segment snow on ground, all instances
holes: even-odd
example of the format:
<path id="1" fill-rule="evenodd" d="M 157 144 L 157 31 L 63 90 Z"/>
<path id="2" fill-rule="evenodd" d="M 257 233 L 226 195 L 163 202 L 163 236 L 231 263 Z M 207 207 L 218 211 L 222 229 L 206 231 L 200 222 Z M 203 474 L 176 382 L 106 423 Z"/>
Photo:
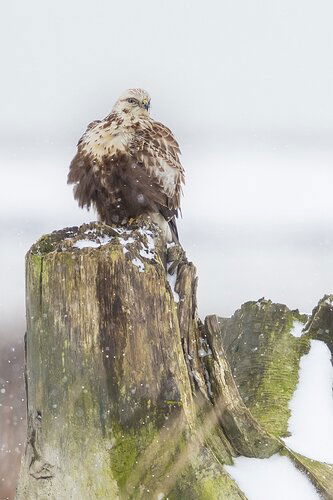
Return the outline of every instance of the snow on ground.
<path id="1" fill-rule="evenodd" d="M 293 326 L 291 330 L 291 334 L 295 337 L 301 337 L 303 333 L 304 324 L 301 322 L 297 320 L 294 320 Z"/>
<path id="2" fill-rule="evenodd" d="M 260 459 L 243 457 L 239 457 L 234 460 L 235 464 L 231 466 L 224 467 L 237 483 L 249 500 L 317 500 L 320 498 L 314 487 L 304 474 L 297 469 L 288 457 L 278 455 L 274 455 L 267 459 Z"/>
<path id="3" fill-rule="evenodd" d="M 316 460 L 333 463 L 333 400 L 332 395 L 333 371 L 330 352 L 325 343 L 317 340 L 312 340 L 309 353 L 301 358 L 300 365 L 299 382 L 289 405 L 291 412 L 288 431 L 292 433 L 290 437 L 284 439 L 287 446 L 308 457 Z"/>

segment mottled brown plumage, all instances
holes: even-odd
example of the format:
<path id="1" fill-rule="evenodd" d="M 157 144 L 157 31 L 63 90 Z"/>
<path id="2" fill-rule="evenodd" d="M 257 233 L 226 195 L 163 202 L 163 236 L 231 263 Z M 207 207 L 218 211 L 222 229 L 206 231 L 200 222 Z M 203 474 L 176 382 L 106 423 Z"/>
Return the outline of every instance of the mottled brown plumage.
<path id="1" fill-rule="evenodd" d="M 179 146 L 172 133 L 166 126 L 153 120 L 149 115 L 150 96 L 142 89 L 130 89 L 119 98 L 110 114 L 103 120 L 98 120 L 89 124 L 85 133 L 79 141 L 77 153 L 71 163 L 67 182 L 74 185 L 74 195 L 80 207 L 95 207 L 101 220 L 107 224 L 124 223 L 129 219 L 142 215 L 152 215 L 160 214 L 170 225 L 173 231 L 176 232 L 174 220 L 180 207 L 181 186 L 184 181 L 184 172 L 179 159 Z"/>

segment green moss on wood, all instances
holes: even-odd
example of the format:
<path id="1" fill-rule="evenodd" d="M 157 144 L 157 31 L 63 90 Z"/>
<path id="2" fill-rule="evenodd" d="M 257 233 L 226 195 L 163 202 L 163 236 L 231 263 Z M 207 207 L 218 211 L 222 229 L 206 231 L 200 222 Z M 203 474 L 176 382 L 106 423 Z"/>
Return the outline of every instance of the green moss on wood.
<path id="1" fill-rule="evenodd" d="M 238 386 L 243 399 L 253 415 L 268 432 L 276 436 L 287 436 L 288 422 L 290 417 L 289 402 L 297 386 L 300 357 L 309 349 L 309 341 L 305 336 L 299 337 L 294 337 L 291 332 L 295 320 L 304 324 L 308 318 L 304 315 L 300 315 L 298 311 L 290 311 L 286 306 L 266 300 L 261 300 L 257 302 L 249 302 L 243 305 L 231 319 L 220 319 L 222 340 Z"/>
<path id="2" fill-rule="evenodd" d="M 226 474 L 224 474 L 214 478 L 208 478 L 196 485 L 195 491 L 198 499 L 203 500 L 246 500 L 245 496 L 242 492 L 237 485 L 237 483 Z"/>
<path id="3" fill-rule="evenodd" d="M 223 467 L 216 466 L 209 455 L 204 455 L 193 459 L 191 464 L 187 467 L 179 477 L 177 482 L 173 489 L 167 493 L 168 500 L 176 500 L 180 499 L 189 500 L 246 500 L 245 496 L 235 481 L 224 471 Z"/>
<path id="4" fill-rule="evenodd" d="M 138 429 L 121 429 L 116 423 L 112 428 L 112 432 L 114 443 L 110 451 L 110 464 L 113 476 L 116 480 L 121 490 L 126 489 L 128 478 L 132 473 L 140 459 L 140 455 L 150 444 L 156 434 L 156 427 L 151 423 L 141 426 L 140 430 Z M 132 477 L 133 486 L 139 486 L 135 482 Z"/>
<path id="5" fill-rule="evenodd" d="M 287 456 L 291 459 L 297 468 L 301 470 L 314 485 L 323 498 L 327 500 L 331 500 L 333 497 L 333 465 L 331 464 L 321 462 L 311 459 L 293 451 L 287 447 L 284 447 L 281 451 L 281 455 Z"/>
<path id="6" fill-rule="evenodd" d="M 258 354 L 265 356 L 265 369 L 260 383 L 254 396 L 255 401 L 250 407 L 252 413 L 265 428 L 271 433 L 277 436 L 282 436 L 287 435 L 288 422 L 291 415 L 289 407 L 289 403 L 296 388 L 299 378 L 299 366 L 300 358 L 309 348 L 309 342 L 304 338 L 298 338 L 294 337 L 290 334 L 293 324 L 296 319 L 292 314 L 288 315 L 283 329 L 277 332 L 273 330 L 267 333 L 271 336 L 269 346 Z"/>

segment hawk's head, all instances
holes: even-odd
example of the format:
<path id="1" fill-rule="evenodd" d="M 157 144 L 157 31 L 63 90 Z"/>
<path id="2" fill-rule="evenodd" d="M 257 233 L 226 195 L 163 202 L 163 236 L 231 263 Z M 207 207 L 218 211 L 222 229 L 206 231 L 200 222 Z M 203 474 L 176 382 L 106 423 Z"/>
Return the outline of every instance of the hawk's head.
<path id="1" fill-rule="evenodd" d="M 129 89 L 122 94 L 116 102 L 112 110 L 120 114 L 126 114 L 139 117 L 144 115 L 148 115 L 150 106 L 150 97 L 148 93 L 142 89 L 137 88 L 133 89 Z"/>

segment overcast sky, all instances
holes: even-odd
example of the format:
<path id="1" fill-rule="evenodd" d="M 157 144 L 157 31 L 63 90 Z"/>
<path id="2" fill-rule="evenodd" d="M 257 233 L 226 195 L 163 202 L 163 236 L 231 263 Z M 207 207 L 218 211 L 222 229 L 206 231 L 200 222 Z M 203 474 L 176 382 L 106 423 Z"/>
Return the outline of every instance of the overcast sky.
<path id="1" fill-rule="evenodd" d="M 179 136 L 189 139 L 198 135 L 210 141 L 211 135 L 218 136 L 221 130 L 253 132 L 259 129 L 287 131 L 300 135 L 332 133 L 333 124 L 332 99 L 333 78 L 332 33 L 333 5 L 331 0 L 175 0 L 144 0 L 138 1 L 86 0 L 10 0 L 1 6 L 1 115 L 2 139 L 11 136 L 36 139 L 67 138 L 69 133 L 77 133 L 88 120 L 107 114 L 121 90 L 140 85 L 152 94 L 153 114 L 177 130 Z"/>
<path id="2" fill-rule="evenodd" d="M 67 169 L 78 139 L 90 121 L 105 116 L 123 89 L 140 86 L 146 88 L 152 96 L 152 116 L 170 127 L 180 142 L 186 174 L 186 186 L 180 230 L 183 244 L 199 269 L 199 302 L 202 314 L 214 312 L 229 316 L 243 301 L 265 296 L 309 312 L 323 293 L 333 290 L 332 198 L 333 66 L 333 3 L 329 0 L 205 0 L 144 0 L 138 1 L 84 0 L 12 0 L 1 5 L 0 34 L 1 67 L 0 94 L 1 199 L 0 273 L 13 279 L 0 282 L 0 322 L 24 317 L 24 254 L 34 240 L 43 232 L 93 219 L 93 215 L 78 210 L 66 182 Z"/>

